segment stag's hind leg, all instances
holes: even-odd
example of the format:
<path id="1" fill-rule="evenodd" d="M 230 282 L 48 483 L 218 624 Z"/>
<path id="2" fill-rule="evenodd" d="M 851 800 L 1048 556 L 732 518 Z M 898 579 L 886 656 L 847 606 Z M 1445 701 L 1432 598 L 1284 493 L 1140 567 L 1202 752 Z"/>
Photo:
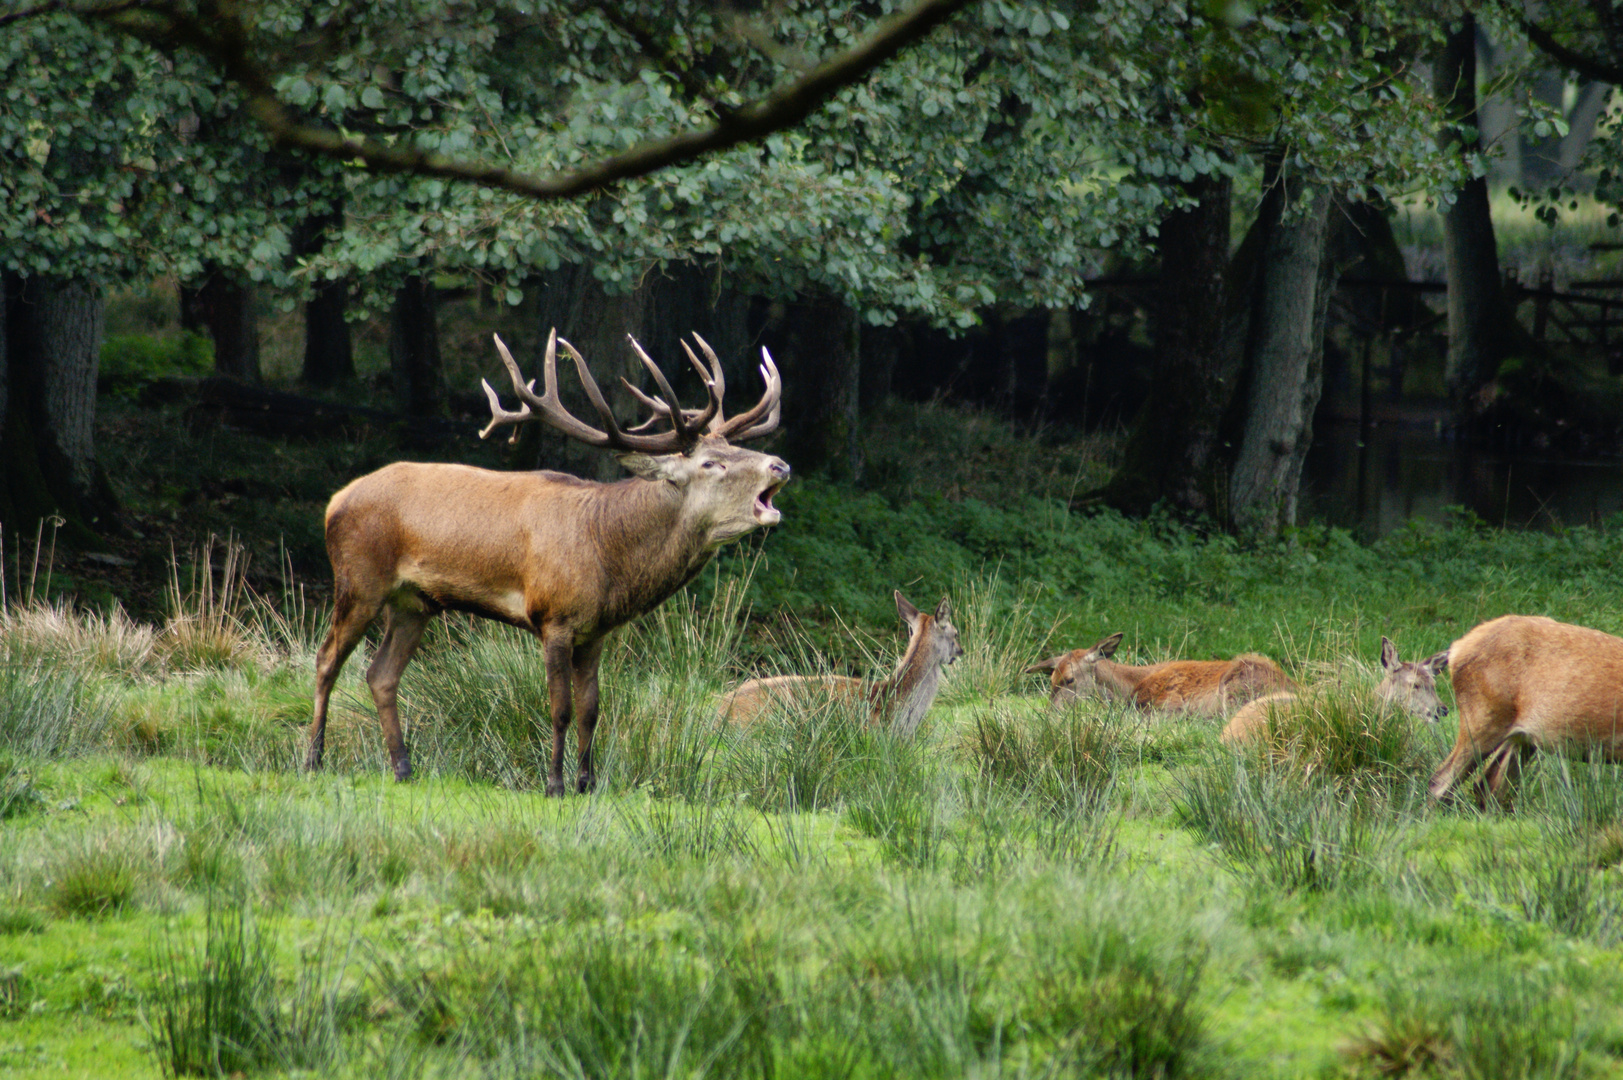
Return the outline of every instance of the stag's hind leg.
<path id="1" fill-rule="evenodd" d="M 397 706 L 397 690 L 401 675 L 415 652 L 432 614 L 422 608 L 392 604 L 386 608 L 384 637 L 365 675 L 376 706 L 396 781 L 406 781 L 411 775 L 409 752 L 402 735 Z"/>
<path id="2" fill-rule="evenodd" d="M 330 696 L 343 665 L 361 639 L 382 606 L 381 599 L 358 597 L 355 591 L 340 581 L 330 630 L 317 654 L 313 714 L 305 763 L 305 770 L 315 770 L 321 767 L 324 749 L 324 734 L 328 713 Z"/>
<path id="3" fill-rule="evenodd" d="M 576 719 L 579 766 L 577 778 L 577 792 L 586 793 L 594 790 L 596 782 L 593 760 L 593 744 L 599 709 L 599 689 L 598 674 L 600 658 L 607 639 L 601 638 L 574 648 L 572 660 L 572 695 Z"/>

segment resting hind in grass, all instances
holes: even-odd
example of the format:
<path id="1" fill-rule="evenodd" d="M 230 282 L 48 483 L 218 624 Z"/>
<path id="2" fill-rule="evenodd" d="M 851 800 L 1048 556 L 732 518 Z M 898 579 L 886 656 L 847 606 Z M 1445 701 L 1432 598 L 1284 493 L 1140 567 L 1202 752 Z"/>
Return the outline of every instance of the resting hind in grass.
<path id="1" fill-rule="evenodd" d="M 944 668 L 963 655 L 956 627 L 951 623 L 949 599 L 943 598 L 933 613 L 921 613 L 898 590 L 894 592 L 898 613 L 909 629 L 909 643 L 897 668 L 889 678 L 873 683 L 846 676 L 783 676 L 750 680 L 722 698 L 719 715 L 736 723 L 748 724 L 772 707 L 802 711 L 826 700 L 867 703 L 869 725 L 886 725 L 900 736 L 913 734 L 939 691 Z"/>
<path id="2" fill-rule="evenodd" d="M 1436 676 L 1447 667 L 1448 655 L 1446 651 L 1417 662 L 1402 662 L 1394 643 L 1382 636 L 1381 662 L 1386 675 L 1374 690 L 1379 701 L 1391 703 L 1431 723 L 1448 713 L 1436 690 Z M 1287 729 L 1306 707 L 1296 690 L 1267 695 L 1251 701 L 1235 712 L 1222 731 L 1220 738 L 1225 744 L 1235 745 Z"/>
<path id="3" fill-rule="evenodd" d="M 1130 665 L 1111 660 L 1123 636 L 1119 631 L 1088 649 L 1077 649 L 1041 661 L 1026 668 L 1026 673 L 1051 673 L 1051 708 L 1070 704 L 1086 696 L 1128 702 L 1141 709 L 1219 717 L 1229 708 L 1269 692 L 1292 689 L 1296 686 L 1269 657 L 1249 652 L 1225 661 L 1178 660 L 1149 665 Z"/>

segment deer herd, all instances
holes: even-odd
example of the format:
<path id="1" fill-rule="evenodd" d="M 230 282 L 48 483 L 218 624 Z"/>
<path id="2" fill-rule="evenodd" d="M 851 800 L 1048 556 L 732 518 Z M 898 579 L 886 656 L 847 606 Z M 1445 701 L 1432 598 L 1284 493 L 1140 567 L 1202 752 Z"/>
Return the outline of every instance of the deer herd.
<path id="1" fill-rule="evenodd" d="M 455 609 L 523 628 L 541 640 L 553 734 L 546 793 L 564 795 L 564 737 L 577 726 L 577 792 L 594 788 L 593 739 L 599 712 L 598 665 L 609 633 L 657 607 L 696 575 L 721 546 L 782 518 L 772 499 L 791 474 L 783 459 L 733 445 L 772 433 L 780 420 L 781 379 L 765 347 L 759 370 L 765 390 L 755 406 L 731 419 L 723 414 L 725 379 L 717 355 L 695 334 L 703 360 L 682 343 L 708 399 L 702 409 L 683 408 L 665 375 L 633 338 L 629 345 L 654 382 L 657 397 L 622 378 L 628 393 L 651 414 L 636 427 L 622 428 L 580 353 L 554 333 L 547 338 L 539 396 L 498 336 L 494 341 L 521 407 L 509 412 L 486 381 L 491 419 L 480 435 L 536 418 L 584 444 L 614 451 L 633 477 L 607 484 L 552 471 L 500 472 L 453 464 L 393 463 L 345 486 L 328 503 L 324 529 L 335 582 L 331 628 L 317 654 L 314 705 L 305 766 L 314 771 L 322 762 L 329 703 L 341 667 L 379 615 L 382 634 L 365 674 L 396 780 L 408 780 L 412 769 L 396 703 L 399 682 L 433 615 Z M 1507 615 L 1478 625 L 1440 654 L 1407 663 L 1383 636 L 1376 697 L 1431 723 L 1446 715 L 1435 677 L 1450 672 L 1459 720 L 1456 744 L 1429 781 L 1432 797 L 1445 800 L 1480 767 L 1474 799 L 1508 805 L 1515 780 L 1536 750 L 1623 762 L 1623 638 L 1537 616 Z M 1049 674 L 1050 709 L 1091 701 L 1116 702 L 1143 713 L 1227 718 L 1220 740 L 1236 747 L 1288 730 L 1306 704 L 1301 687 L 1263 654 L 1134 665 L 1113 660 L 1123 635 L 1032 663 L 1025 672 Z M 773 712 L 788 718 L 836 702 L 901 736 L 912 736 L 938 692 L 945 668 L 964 654 L 946 597 L 927 614 L 896 591 L 893 598 L 910 638 L 894 674 L 875 683 L 838 675 L 788 675 L 748 680 L 719 700 L 718 717 L 745 726 Z M 601 429 L 570 415 L 557 393 L 557 349 L 569 356 Z"/>

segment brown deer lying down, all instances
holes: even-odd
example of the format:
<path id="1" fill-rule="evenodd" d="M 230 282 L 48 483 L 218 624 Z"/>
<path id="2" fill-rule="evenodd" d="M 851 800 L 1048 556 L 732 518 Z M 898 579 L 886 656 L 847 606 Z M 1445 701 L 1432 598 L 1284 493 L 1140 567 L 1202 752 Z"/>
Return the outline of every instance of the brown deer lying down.
<path id="1" fill-rule="evenodd" d="M 951 623 L 949 601 L 944 597 L 933 614 L 923 614 L 897 591 L 894 595 L 899 615 L 909 628 L 909 643 L 893 675 L 871 685 L 859 679 L 842 676 L 784 676 L 750 680 L 723 698 L 720 704 L 720 716 L 738 723 L 751 723 L 770 707 L 791 708 L 832 700 L 868 702 L 870 725 L 887 724 L 896 735 L 912 735 L 938 692 L 944 668 L 963 654 L 955 626 Z"/>
<path id="2" fill-rule="evenodd" d="M 1538 616 L 1508 615 L 1480 624 L 1450 646 L 1448 658 L 1460 723 L 1454 748 L 1431 778 L 1429 789 L 1434 798 L 1444 799 L 1484 761 L 1484 774 L 1475 787 L 1478 806 L 1485 806 L 1489 793 L 1508 808 L 1510 788 L 1526 760 L 1539 748 L 1581 758 L 1597 755 L 1608 761 L 1623 761 L 1623 638 Z"/>
<path id="3" fill-rule="evenodd" d="M 1449 654 L 1445 651 L 1418 662 L 1402 662 L 1394 644 L 1383 635 L 1381 647 L 1381 662 L 1386 674 L 1376 688 L 1376 695 L 1382 702 L 1390 702 L 1431 723 L 1448 713 L 1436 691 L 1436 675 L 1447 666 Z M 1224 744 L 1235 745 L 1267 734 L 1271 724 L 1289 724 L 1293 709 L 1299 698 L 1296 692 L 1286 691 L 1271 694 L 1251 701 L 1235 712 L 1219 735 Z"/>
<path id="4" fill-rule="evenodd" d="M 684 346 L 708 393 L 704 410 L 682 410 L 664 376 L 633 340 L 632 347 L 652 374 L 662 402 L 630 389 L 655 415 L 637 429 L 621 430 L 578 351 L 550 334 L 544 361 L 544 393 L 537 396 L 498 337 L 495 341 L 523 407 L 508 413 L 486 382 L 493 418 L 482 433 L 537 417 L 577 440 L 614 451 L 636 478 L 602 484 L 555 472 L 498 472 L 452 464 L 395 463 L 353 482 L 333 496 L 326 513 L 326 540 L 336 582 L 332 627 L 317 656 L 314 706 L 306 768 L 321 766 L 330 693 L 344 662 L 378 614 L 384 617 L 384 634 L 366 674 L 397 780 L 412 772 L 395 705 L 397 685 L 431 618 L 446 609 L 467 611 L 528 630 L 541 639 L 554 736 L 546 793 L 563 795 L 564 740 L 572 718 L 578 716 L 579 791 L 593 788 L 592 743 L 599 707 L 598 666 L 608 633 L 652 609 L 696 575 L 720 546 L 782 517 L 770 500 L 789 478 L 790 467 L 778 458 L 728 444 L 765 435 L 778 426 L 781 383 L 770 357 L 763 348 L 764 395 L 752 410 L 727 420 L 721 411 L 725 384 L 719 361 L 701 339 L 709 370 Z M 605 429 L 594 428 L 566 412 L 557 395 L 555 365 L 557 345 L 568 353 Z M 662 417 L 670 431 L 648 431 Z"/>
<path id="5" fill-rule="evenodd" d="M 1026 673 L 1051 672 L 1051 707 L 1063 706 L 1084 696 L 1129 702 L 1140 708 L 1214 716 L 1219 716 L 1233 706 L 1269 692 L 1296 688 L 1294 684 L 1270 658 L 1251 652 L 1226 661 L 1172 661 L 1143 666 L 1118 663 L 1111 659 L 1123 636 L 1119 631 L 1088 649 L 1078 649 L 1040 661 L 1025 669 Z"/>

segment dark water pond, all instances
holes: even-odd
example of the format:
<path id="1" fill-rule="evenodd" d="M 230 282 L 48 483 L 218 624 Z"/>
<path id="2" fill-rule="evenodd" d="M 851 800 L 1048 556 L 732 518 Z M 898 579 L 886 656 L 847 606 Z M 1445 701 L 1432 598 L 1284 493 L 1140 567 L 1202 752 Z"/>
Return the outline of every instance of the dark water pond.
<path id="1" fill-rule="evenodd" d="M 1357 422 L 1329 421 L 1316 424 L 1315 439 L 1304 468 L 1302 515 L 1348 528 L 1365 538 L 1380 537 L 1414 518 L 1441 523 L 1449 517 L 1449 507 L 1464 506 L 1490 525 L 1531 529 L 1591 523 L 1623 511 L 1623 461 L 1579 461 L 1533 454 L 1506 455 L 1450 439 L 1438 416 L 1373 425 L 1362 440 Z"/>

